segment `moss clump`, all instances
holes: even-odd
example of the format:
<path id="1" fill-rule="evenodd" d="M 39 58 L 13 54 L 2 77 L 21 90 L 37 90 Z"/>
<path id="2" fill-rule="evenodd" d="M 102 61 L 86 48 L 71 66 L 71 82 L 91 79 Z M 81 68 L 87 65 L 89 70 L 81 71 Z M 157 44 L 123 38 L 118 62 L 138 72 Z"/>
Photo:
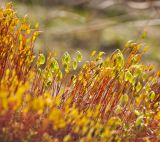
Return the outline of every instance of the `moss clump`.
<path id="1" fill-rule="evenodd" d="M 160 141 L 160 95 L 159 82 L 160 72 L 153 70 L 153 66 L 145 65 L 141 62 L 141 56 L 145 53 L 140 43 L 128 42 L 122 51 L 117 50 L 109 56 L 105 58 L 103 52 L 96 53 L 96 51 L 92 52 L 90 61 L 87 61 L 76 74 L 71 74 L 72 70 L 76 70 L 78 61 L 79 63 L 82 59 L 80 52 L 77 52 L 77 58 L 72 59 L 68 53 L 65 53 L 60 64 L 50 52 L 47 58 L 41 53 L 35 58 L 33 51 L 35 41 L 38 34 L 38 29 L 31 29 L 26 17 L 22 19 L 18 18 L 10 3 L 5 8 L 0 10 L 0 140 L 6 142 L 40 141 L 44 142 L 55 141 L 82 141 L 86 142 L 95 141 Z"/>

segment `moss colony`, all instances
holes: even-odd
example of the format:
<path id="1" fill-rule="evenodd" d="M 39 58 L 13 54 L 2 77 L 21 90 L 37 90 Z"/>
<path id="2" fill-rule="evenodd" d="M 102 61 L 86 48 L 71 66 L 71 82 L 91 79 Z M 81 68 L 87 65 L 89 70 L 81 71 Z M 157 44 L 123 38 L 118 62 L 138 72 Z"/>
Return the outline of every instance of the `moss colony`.
<path id="1" fill-rule="evenodd" d="M 78 64 L 82 59 L 80 52 L 77 52 L 77 57 L 73 58 L 66 52 L 59 63 L 53 53 L 49 53 L 46 58 L 41 52 L 36 57 L 33 51 L 36 38 L 39 34 L 38 27 L 32 28 L 28 22 L 27 17 L 19 18 L 9 2 L 6 7 L 0 10 L 0 141 L 3 142 L 68 142 L 78 141 L 83 142 L 119 142 L 121 141 L 130 142 L 134 141 L 139 142 L 160 141 L 160 89 L 159 82 L 160 72 L 155 70 L 152 65 L 143 65 L 141 58 L 145 52 L 144 48 L 142 44 L 128 41 L 123 50 L 117 50 L 109 56 L 105 57 L 104 52 L 99 52 L 93 51 L 89 60 L 73 75 L 73 70 L 76 70 Z"/>

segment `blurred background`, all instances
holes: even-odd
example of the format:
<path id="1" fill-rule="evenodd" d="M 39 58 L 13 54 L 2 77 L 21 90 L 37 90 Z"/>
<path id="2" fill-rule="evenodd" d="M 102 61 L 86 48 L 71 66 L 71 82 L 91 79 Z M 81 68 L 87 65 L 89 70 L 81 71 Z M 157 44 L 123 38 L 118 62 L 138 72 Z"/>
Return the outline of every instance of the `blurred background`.
<path id="1" fill-rule="evenodd" d="M 104 51 L 108 54 L 117 48 L 122 49 L 124 45 L 128 40 L 139 41 L 144 41 L 149 49 L 145 61 L 152 63 L 154 62 L 158 66 L 160 66 L 160 0 L 12 0 L 15 6 L 17 12 L 19 16 L 23 16 L 27 14 L 30 20 L 33 25 L 38 22 L 40 26 L 41 33 L 36 43 L 36 51 L 41 50 L 45 53 L 52 51 L 56 51 L 60 57 L 65 51 L 67 51 L 74 56 L 77 50 L 81 51 L 85 61 L 89 56 L 90 52 L 94 50 Z M 0 5 L 3 6 L 10 0 L 0 0 Z"/>

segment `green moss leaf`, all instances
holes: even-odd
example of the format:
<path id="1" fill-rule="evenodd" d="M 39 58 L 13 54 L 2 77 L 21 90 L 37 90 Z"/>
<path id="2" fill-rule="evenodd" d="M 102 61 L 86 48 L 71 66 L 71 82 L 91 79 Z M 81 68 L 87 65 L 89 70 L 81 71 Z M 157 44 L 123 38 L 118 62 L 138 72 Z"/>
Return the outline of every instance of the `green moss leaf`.
<path id="1" fill-rule="evenodd" d="M 125 81 L 129 81 L 131 84 L 134 78 L 130 71 L 127 71 L 125 74 Z"/>
<path id="2" fill-rule="evenodd" d="M 43 54 L 39 54 L 37 61 L 37 65 L 39 68 L 39 66 L 44 64 L 45 62 L 45 56 Z"/>
<path id="3" fill-rule="evenodd" d="M 91 52 L 91 57 L 95 56 L 96 52 L 95 50 Z"/>
<path id="4" fill-rule="evenodd" d="M 136 91 L 137 93 L 141 90 L 142 86 L 140 82 L 139 81 L 136 87 Z"/>
<path id="5" fill-rule="evenodd" d="M 128 102 L 129 98 L 127 94 L 125 94 L 121 97 L 120 102 L 122 105 L 122 106 L 126 104 Z"/>
<path id="6" fill-rule="evenodd" d="M 154 100 L 156 95 L 154 91 L 151 91 L 150 96 L 149 94 L 149 98 L 152 102 Z"/>
<path id="7" fill-rule="evenodd" d="M 78 50 L 77 54 L 78 52 L 77 58 L 78 62 L 81 62 L 82 60 L 82 56 L 80 52 Z"/>
<path id="8" fill-rule="evenodd" d="M 119 52 L 117 54 L 116 61 L 116 65 L 120 68 L 122 68 L 124 65 L 124 59 L 123 55 L 119 49 Z"/>
<path id="9" fill-rule="evenodd" d="M 50 68 L 52 72 L 56 73 L 59 69 L 59 65 L 57 61 L 56 62 L 55 58 L 52 58 L 51 61 Z"/>
<path id="10" fill-rule="evenodd" d="M 144 124 L 144 117 L 145 116 L 141 115 L 139 116 L 138 116 L 135 122 L 135 124 L 137 128 L 141 128 Z"/>
<path id="11" fill-rule="evenodd" d="M 78 60 L 74 59 L 73 64 L 73 69 L 76 70 L 77 68 L 77 61 Z"/>

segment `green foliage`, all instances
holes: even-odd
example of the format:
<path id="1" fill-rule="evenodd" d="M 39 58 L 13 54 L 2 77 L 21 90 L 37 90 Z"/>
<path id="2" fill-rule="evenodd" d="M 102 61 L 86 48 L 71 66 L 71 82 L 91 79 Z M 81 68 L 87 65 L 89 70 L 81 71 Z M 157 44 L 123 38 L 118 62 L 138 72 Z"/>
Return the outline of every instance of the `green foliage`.
<path id="1" fill-rule="evenodd" d="M 36 64 L 34 64 L 35 57 L 33 51 L 35 41 L 38 34 L 38 29 L 31 30 L 30 25 L 27 21 L 26 17 L 19 19 L 12 7 L 12 4 L 8 4 L 5 8 L 0 10 L 0 87 L 0 140 L 10 142 L 39 141 L 37 142 L 63 141 L 67 142 L 72 141 L 90 142 L 93 141 L 106 141 L 110 142 L 117 141 L 148 141 L 160 141 L 160 91 L 159 87 L 160 71 L 153 70 L 152 66 L 144 65 L 141 61 L 141 57 L 144 53 L 141 48 L 141 44 L 131 41 L 127 43 L 123 51 L 117 50 L 105 59 L 105 53 L 93 51 L 91 54 L 91 61 L 87 61 L 75 74 L 71 72 L 77 68 L 77 63 L 82 61 L 82 56 L 80 52 L 77 52 L 77 58 L 72 59 L 68 52 L 65 52 L 60 64 L 50 52 L 46 58 L 41 52 L 36 59 Z"/>
<path id="2" fill-rule="evenodd" d="M 78 53 L 77 58 L 78 62 L 81 62 L 82 60 L 82 56 L 80 52 L 78 51 L 76 52 Z"/>
<path id="3" fill-rule="evenodd" d="M 77 61 L 78 60 L 74 59 L 73 64 L 73 69 L 76 70 L 77 68 Z"/>
<path id="4" fill-rule="evenodd" d="M 39 54 L 37 61 L 37 65 L 39 68 L 39 66 L 44 64 L 45 62 L 45 56 L 43 54 Z"/>

